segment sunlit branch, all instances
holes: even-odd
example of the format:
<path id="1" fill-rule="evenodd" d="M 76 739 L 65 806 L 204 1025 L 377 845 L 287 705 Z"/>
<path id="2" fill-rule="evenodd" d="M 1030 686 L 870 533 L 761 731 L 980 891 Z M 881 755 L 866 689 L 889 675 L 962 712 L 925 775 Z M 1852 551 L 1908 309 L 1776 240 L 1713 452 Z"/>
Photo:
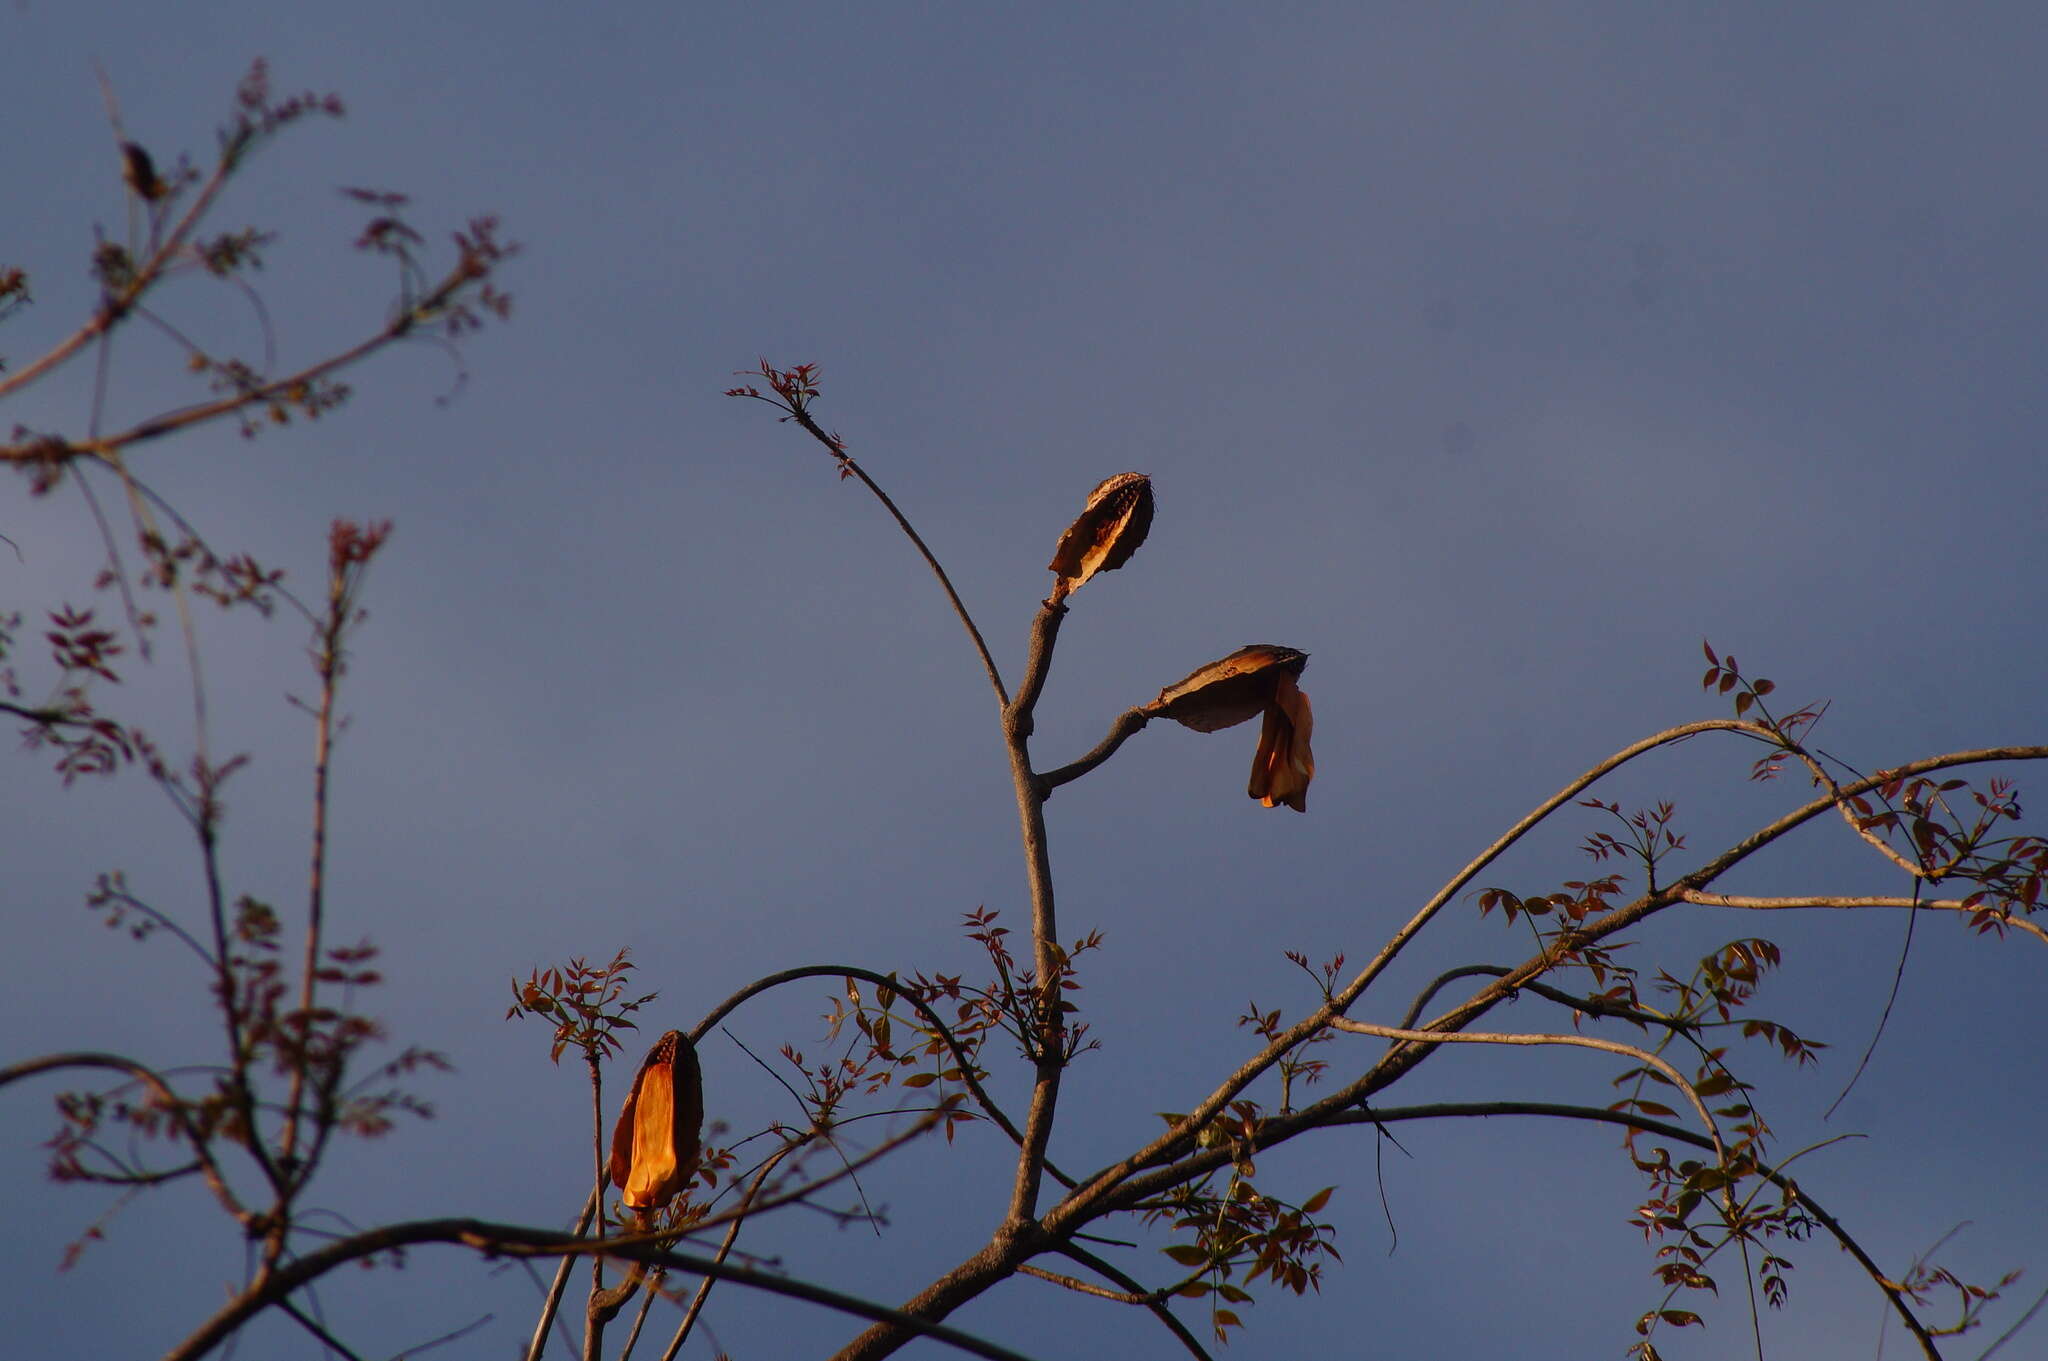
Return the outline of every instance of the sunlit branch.
<path id="1" fill-rule="evenodd" d="M 1320 1008 L 1273 1039 L 1172 1130 L 1121 1161 L 1096 1172 L 1045 1217 L 1046 1229 L 1088 1220 L 1102 1203 L 1126 1203 L 1183 1180 L 1190 1169 L 1221 1164 L 1207 1155 L 1177 1156 L 1197 1130 L 1283 1055 L 1326 1026 L 1350 1004 L 1404 942 L 1489 863 L 1542 820 L 1605 773 L 1653 749 L 1707 731 L 1732 731 L 1776 744 L 1777 739 L 1759 726 L 1727 720 L 1714 720 L 1670 729 L 1620 751 L 1547 800 L 1454 877 L 1355 980 Z M 1972 764 L 2048 759 L 2048 746 L 2020 746 L 1970 750 L 1932 757 L 1874 774 L 1780 817 L 1670 886 L 1590 921 L 1573 934 L 1575 942 L 1596 942 L 1679 900 L 1682 893 L 1704 888 L 1751 855 L 1835 806 L 1837 798 L 1852 797 L 1894 779 Z M 1282 1140 L 1386 1087 L 1426 1051 L 1410 1048 L 1394 1052 L 1336 1095 L 1268 1124 Z M 1548 949 L 1502 977 L 1435 1024 L 1449 1028 L 1466 1024 L 1557 962 Z"/>
<path id="2" fill-rule="evenodd" d="M 1916 899 L 1906 896 L 1873 896 L 1865 895 L 1835 896 L 1805 895 L 1785 897 L 1764 897 L 1716 894 L 1699 891 L 1687 891 L 1680 894 L 1683 900 L 1697 905 L 1761 911 L 1812 909 L 1851 910 L 1865 908 L 1897 908 L 1969 913 L 1992 911 L 1998 925 L 2021 929 L 2048 944 L 2048 929 L 2023 917 L 1998 915 L 1983 904 L 1971 904 L 1959 899 Z"/>
<path id="3" fill-rule="evenodd" d="M 1119 1163 L 1096 1173 L 1060 1208 L 1063 1213 L 1076 1212 L 1140 1169 L 1163 1161 L 1279 1059 L 1345 1011 L 1415 935 L 1481 871 L 1554 812 L 1605 775 L 1648 752 L 1707 731 L 1730 731 L 1775 744 L 1777 737 L 1759 725 L 1732 720 L 1707 720 L 1668 729 L 1620 750 L 1562 788 L 1512 827 L 1449 881 L 1386 943 L 1370 963 L 1328 1002 L 1268 1042 L 1266 1046 L 1237 1069 L 1174 1128 Z M 1515 972 L 1527 978 L 1542 969 L 1525 967 Z M 1510 989 L 1497 984 L 1496 997 Z"/>
<path id="4" fill-rule="evenodd" d="M 1559 1045 L 1597 1050 L 1632 1058 L 1663 1074 L 1691 1105 L 1712 1137 L 1712 1145 L 1721 1161 L 1727 1161 L 1718 1126 L 1689 1081 L 1667 1061 L 1647 1050 L 1613 1041 L 1580 1035 L 1527 1033 L 1448 1032 L 1387 1027 L 1336 1016 L 1331 1023 L 1337 1030 L 1416 1044 L 1469 1043 L 1514 1046 L 1536 1046 Z"/>

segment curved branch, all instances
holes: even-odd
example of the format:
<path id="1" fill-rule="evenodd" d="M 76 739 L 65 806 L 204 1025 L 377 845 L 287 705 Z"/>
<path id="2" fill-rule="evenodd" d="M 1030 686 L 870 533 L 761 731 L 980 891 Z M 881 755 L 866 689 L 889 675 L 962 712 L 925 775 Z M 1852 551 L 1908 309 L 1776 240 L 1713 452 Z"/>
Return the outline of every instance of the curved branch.
<path id="1" fill-rule="evenodd" d="M 1165 1162 L 1247 1086 L 1293 1048 L 1322 1029 L 1357 999 L 1402 949 L 1473 878 L 1554 811 L 1608 773 L 1650 751 L 1709 731 L 1730 731 L 1775 744 L 1778 739 L 1764 726 L 1733 720 L 1705 720 L 1668 729 L 1628 746 L 1587 771 L 1524 817 L 1442 887 L 1346 986 L 1301 1020 L 1269 1041 L 1263 1049 L 1246 1061 L 1172 1129 L 1122 1161 L 1095 1173 L 1053 1211 L 1054 1219 L 1078 1215 L 1140 1169 Z M 1547 954 L 1515 971 L 1468 1006 L 1482 1010 L 1525 980 L 1549 967 Z M 1352 1100 L 1370 1093 L 1371 1074 L 1357 1082 Z"/>
<path id="2" fill-rule="evenodd" d="M 786 404 L 771 402 L 772 405 L 783 405 L 794 421 L 827 448 L 839 462 L 842 472 L 853 475 L 877 498 L 917 549 L 938 580 L 954 611 L 967 631 L 983 664 L 1001 707 L 1008 709 L 1011 700 L 981 633 L 939 561 L 919 534 L 889 496 L 845 450 L 843 442 L 818 426 L 803 402 Z"/>
<path id="3" fill-rule="evenodd" d="M 1141 709 L 1133 708 L 1118 716 L 1103 741 L 1078 760 L 1036 777 L 1037 787 L 1041 798 L 1049 797 L 1053 789 L 1086 775 L 1109 759 L 1127 739 L 1147 725 L 1151 717 Z"/>
<path id="4" fill-rule="evenodd" d="M 746 1000 L 786 983 L 812 977 L 854 977 L 891 990 L 920 1015 L 945 1042 L 961 1071 L 962 1081 L 988 1118 L 1021 1148 L 1024 1136 L 991 1098 L 973 1075 L 974 1062 L 931 1006 L 904 991 L 901 981 L 859 966 L 833 965 L 811 965 L 792 968 L 753 981 L 720 1003 L 687 1034 L 693 1044 L 700 1042 L 709 1031 Z M 1064 1185 L 1073 1187 L 1074 1180 L 1048 1163 L 1046 1168 Z"/>
<path id="5" fill-rule="evenodd" d="M 1029 1361 L 1020 1354 L 962 1332 L 874 1302 L 781 1276 L 616 1238 L 603 1245 L 562 1232 L 462 1218 L 452 1218 L 396 1224 L 359 1234 L 279 1266 L 261 1285 L 233 1300 L 169 1353 L 164 1361 L 198 1361 L 266 1308 L 343 1265 L 408 1246 L 435 1242 L 464 1247 L 487 1256 L 538 1257 L 599 1252 L 647 1266 L 716 1278 L 889 1324 L 995 1361 Z"/>
<path id="6" fill-rule="evenodd" d="M 1669 729 L 1626 748 L 1580 777 L 1537 808 L 1451 880 L 1341 992 L 1267 1044 L 1173 1130 L 1123 1160 L 1093 1174 L 1045 1218 L 1048 1229 L 1094 1217 L 1094 1207 L 1109 1202 L 1120 1204 L 1182 1180 L 1185 1170 L 1220 1165 L 1228 1154 L 1212 1157 L 1210 1151 L 1163 1166 L 1193 1134 L 1282 1055 L 1324 1027 L 1354 1001 L 1404 943 L 1483 868 L 1550 813 L 1602 775 L 1650 750 L 1707 731 L 1732 731 L 1777 744 L 1766 728 L 1729 720 L 1713 720 Z M 1750 856 L 1837 805 L 1837 800 L 1866 792 L 1896 779 L 1974 764 L 2048 759 L 2048 745 L 1972 749 L 1931 757 L 1872 774 L 1785 814 L 1672 884 L 1584 924 L 1572 937 L 1577 944 L 1601 940 L 1704 888 Z M 1428 1050 L 1409 1048 L 1390 1052 L 1370 1072 L 1324 1100 L 1268 1124 L 1288 1137 L 1388 1086 Z M 1464 1025 L 1553 966 L 1555 946 L 1523 963 L 1432 1024 L 1448 1029 Z M 1159 1170 L 1136 1176 L 1148 1166 Z"/>
<path id="7" fill-rule="evenodd" d="M 1713 1147 L 1706 1138 L 1672 1124 L 1632 1113 L 1558 1103 L 1507 1102 L 1439 1103 L 1424 1106 L 1348 1112 L 1323 1123 L 1328 1125 L 1397 1123 L 1404 1120 L 1497 1115 L 1537 1115 L 1613 1124 L 1646 1132 L 1704 1149 Z M 1798 1201 L 1831 1235 L 1878 1286 L 1930 1361 L 1942 1361 L 1933 1340 L 1908 1307 L 1903 1293 L 1844 1228 L 1805 1189 L 1772 1166 L 1752 1160 L 1759 1175 Z"/>
<path id="8" fill-rule="evenodd" d="M 1431 1030 L 1410 1030 L 1356 1021 L 1344 1016 L 1332 1019 L 1333 1027 L 1342 1031 L 1425 1045 L 1441 1042 L 1526 1046 L 1560 1045 L 1598 1050 L 1631 1057 L 1660 1072 L 1685 1096 L 1710 1132 L 1717 1157 L 1725 1163 L 1727 1156 L 1715 1120 L 1689 1082 L 1669 1062 L 1645 1050 L 1616 1042 L 1578 1035 L 1528 1033 L 1442 1032 Z"/>
<path id="9" fill-rule="evenodd" d="M 183 1101 L 152 1069 L 121 1056 L 94 1052 L 70 1052 L 46 1055 L 0 1068 L 0 1089 L 20 1079 L 72 1068 L 98 1069 L 124 1073 L 148 1088 L 165 1114 L 189 1145 L 208 1185 L 227 1212 L 240 1223 L 248 1223 L 250 1212 L 242 1207 L 225 1180 L 206 1140 L 194 1125 Z"/>
<path id="10" fill-rule="evenodd" d="M 716 1277 L 704 1276 L 700 1283 L 669 1345 L 662 1354 L 661 1361 L 673 1361 L 692 1330 L 706 1302 Z M 754 1199 L 777 1164 L 798 1146 L 791 1142 L 765 1160 L 742 1197 L 742 1209 L 750 1208 Z M 744 1215 L 732 1219 L 713 1260 L 714 1265 L 722 1265 L 730 1254 L 744 1223 Z"/>
<path id="11" fill-rule="evenodd" d="M 1737 720 L 1706 720 L 1670 728 L 1628 746 L 1583 773 L 1535 808 L 1447 882 L 1408 923 L 1401 928 L 1340 994 L 1346 1004 L 1362 993 L 1416 934 L 1485 868 L 1552 813 L 1615 769 L 1654 750 L 1708 731 L 1730 731 L 1776 745 L 1779 739 L 1764 726 Z"/>

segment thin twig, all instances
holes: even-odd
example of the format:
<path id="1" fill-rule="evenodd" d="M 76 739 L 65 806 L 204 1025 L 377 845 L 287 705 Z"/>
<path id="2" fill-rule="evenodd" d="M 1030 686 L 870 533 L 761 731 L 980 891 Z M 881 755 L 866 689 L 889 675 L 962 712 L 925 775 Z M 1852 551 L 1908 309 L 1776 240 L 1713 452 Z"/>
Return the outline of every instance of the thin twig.
<path id="1" fill-rule="evenodd" d="M 208 1142 L 193 1122 L 187 1105 L 155 1071 L 122 1056 L 95 1052 L 65 1052 L 41 1056 L 0 1068 L 0 1088 L 27 1077 L 74 1068 L 100 1069 L 124 1073 L 147 1087 L 178 1132 L 192 1148 L 207 1183 L 225 1210 L 240 1223 L 248 1223 L 250 1215 L 233 1193 L 214 1158 Z"/>
<path id="2" fill-rule="evenodd" d="M 1059 1251 L 1136 1295 L 1149 1294 L 1130 1276 L 1114 1265 L 1068 1240 L 1060 1244 Z M 1192 1355 L 1202 1361 L 1214 1361 L 1162 1298 L 1149 1303 L 1147 1307 Z"/>
<path id="3" fill-rule="evenodd" d="M 540 1361 L 551 1325 L 555 1320 L 574 1260 L 573 1256 L 565 1254 L 560 1261 L 554 1278 L 545 1295 L 543 1306 L 523 1361 Z M 587 1200 L 571 1236 L 579 1239 L 583 1237 L 599 1207 L 599 1195 L 594 1190 Z M 564 1346 L 570 1345 L 570 1339 L 564 1335 Z"/>
<path id="4" fill-rule="evenodd" d="M 983 664 L 1000 706 L 1008 709 L 1010 700 L 999 671 L 979 629 L 934 553 L 890 497 L 856 460 L 846 453 L 843 441 L 823 430 L 810 415 L 807 404 L 799 402 L 785 407 L 794 421 L 828 449 L 839 462 L 842 469 L 857 478 L 882 504 L 916 548 L 938 580 L 954 611 L 968 633 Z"/>
<path id="5" fill-rule="evenodd" d="M 1681 895 L 1685 901 L 1701 905 L 1760 911 L 1809 909 L 1852 910 L 1866 908 L 1890 908 L 1975 913 L 1993 911 L 1981 904 L 1973 905 L 1962 899 L 1929 899 L 1916 901 L 1913 897 L 1880 895 L 1803 895 L 1783 897 L 1760 897 L 1748 895 L 1729 895 L 1689 891 Z M 2048 929 L 2026 918 L 1999 916 L 1998 925 L 2019 928 L 2048 944 Z"/>
<path id="6" fill-rule="evenodd" d="M 673 1361 L 690 1334 L 706 1303 L 716 1277 L 707 1275 L 703 1277 L 670 1343 L 662 1355 L 661 1361 Z M 800 1144 L 793 1141 L 764 1161 L 742 1198 L 741 1211 L 749 1209 L 766 1179 L 776 1165 Z M 731 1220 L 726 1234 L 713 1259 L 714 1265 L 723 1265 L 730 1253 L 745 1221 L 744 1213 Z"/>
<path id="7" fill-rule="evenodd" d="M 693 1043 L 700 1042 L 709 1031 L 746 1000 L 790 982 L 813 977 L 853 977 L 891 990 L 924 1019 L 946 1044 L 962 1076 L 962 1082 L 986 1116 L 1014 1142 L 1022 1146 L 1023 1135 L 982 1086 L 974 1074 L 974 1061 L 932 1006 L 902 990 L 903 984 L 887 975 L 857 966 L 833 964 L 802 966 L 784 970 L 751 982 L 713 1008 L 688 1034 Z M 1076 1185 L 1073 1179 L 1049 1163 L 1046 1170 L 1067 1187 Z"/>
<path id="8" fill-rule="evenodd" d="M 1903 983 L 1903 978 L 1917 924 L 1918 912 L 1909 910 L 1903 940 L 1888 994 L 1876 1026 L 1854 1070 L 1840 1092 L 1823 1114 L 1823 1122 L 1829 1120 L 1861 1078 L 1884 1033 Z M 1917 901 L 1922 881 L 1916 878 L 1914 896 Z"/>

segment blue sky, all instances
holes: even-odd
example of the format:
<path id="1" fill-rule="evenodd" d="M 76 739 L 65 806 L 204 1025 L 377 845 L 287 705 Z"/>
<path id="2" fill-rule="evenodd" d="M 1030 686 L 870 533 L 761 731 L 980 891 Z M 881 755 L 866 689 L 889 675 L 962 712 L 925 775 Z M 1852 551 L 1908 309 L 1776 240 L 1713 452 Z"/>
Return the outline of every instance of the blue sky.
<path id="1" fill-rule="evenodd" d="M 1159 513 L 1142 553 L 1077 596 L 1039 721 L 1041 765 L 1078 755 L 1120 710 L 1247 641 L 1307 650 L 1320 768 L 1307 817 L 1258 809 L 1240 793 L 1254 736 L 1154 726 L 1048 806 L 1065 932 L 1104 931 L 1082 995 L 1104 1046 L 1071 1074 L 1055 1157 L 1085 1167 L 1136 1144 L 1246 1053 L 1241 1010 L 1308 1004 L 1283 950 L 1361 958 L 1481 846 L 1574 774 L 1649 731 L 1723 711 L 1696 687 L 1704 636 L 1798 700 L 1831 700 L 1824 745 L 1863 766 L 2043 736 L 2043 372 L 2042 19 L 2019 6 L 1686 5 L 564 6 L 153 6 L 18 0 L 0 13 L 9 202 L 0 260 L 30 270 L 38 302 L 0 333 L 18 364 L 84 314 L 92 224 L 126 224 L 93 63 L 158 159 L 205 151 L 240 73 L 262 55 L 283 87 L 340 91 L 350 111 L 266 149 L 221 212 L 280 232 L 260 281 L 285 358 L 309 358 L 380 323 L 388 294 L 338 185 L 409 191 L 423 228 L 495 211 L 518 241 L 515 319 L 448 356 L 424 345 L 364 365 L 334 417 L 247 443 L 219 429 L 150 447 L 142 472 L 216 539 L 313 580 L 331 516 L 392 517 L 398 536 L 373 573 L 337 770 L 335 911 L 384 948 L 393 1034 L 448 1051 L 458 1070 L 427 1085 L 441 1118 L 337 1157 L 326 1204 L 355 1222 L 467 1212 L 552 1225 L 582 1198 L 585 1092 L 532 1031 L 502 1023 L 507 977 L 570 956 L 632 948 L 661 1027 L 686 1026 L 747 979 L 797 962 L 972 973 L 961 913 L 1028 917 L 1002 750 L 980 668 L 906 542 L 802 435 L 719 393 L 758 356 L 823 364 L 821 415 L 922 528 L 1014 677 L 1054 540 L 1098 479 L 1131 468 L 1152 474 Z M 1951 1259 L 1968 1276 L 2048 1270 L 2047 1185 L 2026 1143 L 2042 1110 L 2036 945 L 1923 922 L 1884 1043 L 1854 1095 L 1822 1122 L 1883 1006 L 1904 919 L 1701 914 L 1661 917 L 1640 943 L 1673 966 L 1736 934 L 1770 934 L 1788 955 L 1758 1009 L 1836 1046 L 1809 1081 L 1752 1058 L 1783 1148 L 1861 1132 L 1803 1164 L 1805 1182 L 1895 1267 L 1966 1219 Z M 1263 1299 L 1236 1354 L 1620 1355 L 1655 1288 L 1628 1217 L 1639 1188 L 1606 1135 L 1503 1122 L 1407 1128 L 1382 1169 L 1400 1243 L 1390 1255 L 1369 1138 L 1334 1134 L 1267 1160 L 1276 1192 L 1335 1183 L 1345 1263 L 1319 1300 Z M 22 752 L 0 786 L 7 836 L 6 1057 L 90 1047 L 188 1063 L 213 1031 L 184 958 L 107 933 L 79 904 L 95 873 L 116 867 L 167 910 L 196 910 L 194 856 L 164 802 L 134 778 L 66 790 Z M 130 1208 L 78 1272 L 55 1274 L 57 1252 L 106 1202 L 42 1180 L 47 1089 L 1 1095 L 9 1335 L 34 1354 L 147 1355 L 183 1334 L 239 1260 L 184 1190 Z M 209 622 L 204 647 L 218 746 L 256 754 L 232 791 L 227 862 L 238 888 L 288 905 L 301 890 L 310 733 L 284 697 L 311 688 L 297 633 Z M 894 1225 L 882 1240 L 793 1217 L 749 1240 L 796 1273 L 893 1301 L 980 1240 L 1007 1184 L 999 1139 L 977 1136 L 873 1178 Z M 532 1319 L 524 1275 L 421 1252 L 406 1272 L 338 1281 L 327 1301 L 372 1356 L 496 1315 L 447 1355 L 504 1356 Z M 1627 805 L 1670 797 L 1696 850 L 1723 845 L 1806 794 L 1749 785 L 1749 751 L 1693 741 L 1604 791 Z M 82 503 L 0 486 L 7 610 L 87 598 L 99 547 Z M 1172 1355 L 1151 1322 L 1018 1281 L 955 1320 L 1031 1353 Z M 1813 1247 L 1765 1335 L 1773 1356 L 1870 1357 L 1881 1309 L 1831 1248 Z M 1429 1065 L 1402 1099 L 1610 1099 L 1604 1058 L 1452 1053 Z M 1734 886 L 1758 892 L 1905 890 L 1833 825 L 1769 855 Z M 1525 942 L 1467 905 L 1440 922 L 1369 1010 L 1386 1022 L 1441 968 L 1520 959 Z M 731 1292 L 709 1319 L 735 1357 L 820 1353 L 849 1331 L 839 1319 Z M 705 1048 L 709 1109 L 741 1132 L 792 1112 L 730 1041 Z M 192 400 L 172 353 L 138 334 L 116 347 L 114 417 Z M 732 1030 L 756 1050 L 816 1046 L 822 986 L 742 1013 Z M 1567 817 L 1496 876 L 1525 892 L 1581 875 L 1587 820 Z M 261 344 L 245 304 L 191 284 L 165 305 L 224 350 Z M 77 429 L 91 374 L 77 365 L 8 404 L 6 423 Z M 183 670 L 132 675 L 119 698 L 175 746 L 190 708 Z M 1737 1355 L 1748 1327 L 1727 1284 L 1708 1336 L 1670 1339 L 1674 1356 Z M 1501 1024 L 1549 1024 L 1524 1001 Z"/>

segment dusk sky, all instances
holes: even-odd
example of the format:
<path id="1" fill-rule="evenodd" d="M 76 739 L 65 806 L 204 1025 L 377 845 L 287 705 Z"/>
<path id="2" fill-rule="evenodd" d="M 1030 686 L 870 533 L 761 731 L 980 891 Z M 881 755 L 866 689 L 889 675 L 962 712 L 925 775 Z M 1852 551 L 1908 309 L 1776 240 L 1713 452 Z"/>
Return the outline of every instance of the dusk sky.
<path id="1" fill-rule="evenodd" d="M 1237 1016 L 1317 1000 L 1284 951 L 1359 961 L 1516 818 L 1615 749 L 1728 706 L 1699 690 L 1703 639 L 1827 714 L 1814 741 L 1865 771 L 1950 750 L 2048 741 L 2048 382 L 2047 12 L 2013 4 L 723 4 L 158 5 L 13 0 L 0 8 L 0 264 L 29 271 L 35 302 L 0 329 L 9 370 L 66 336 L 91 309 L 93 232 L 129 229 L 95 63 L 158 162 L 204 157 L 252 58 L 285 90 L 338 91 L 347 117 L 298 127 L 254 158 L 215 222 L 278 232 L 254 277 L 284 365 L 324 356 L 384 323 L 389 270 L 349 249 L 365 217 L 342 186 L 399 191 L 445 265 L 447 230 L 491 212 L 524 250 L 504 271 L 515 314 L 449 350 L 410 343 L 355 370 L 341 410 L 249 441 L 216 426 L 137 450 L 135 469 L 209 536 L 315 590 L 335 515 L 396 522 L 370 580 L 334 775 L 332 937 L 377 943 L 388 982 L 362 1005 L 456 1066 L 418 1083 L 439 1117 L 338 1149 L 317 1196 L 332 1229 L 454 1214 L 565 1227 L 589 1188 L 588 1088 L 537 1023 L 504 1021 L 513 975 L 631 948 L 651 1039 L 770 971 L 812 962 L 980 976 L 961 915 L 985 906 L 1027 938 L 1030 912 L 997 713 L 978 661 L 928 573 L 880 507 L 768 407 L 721 396 L 756 359 L 822 365 L 818 411 L 932 544 L 1014 683 L 1055 540 L 1101 478 L 1142 470 L 1158 496 L 1149 542 L 1076 595 L 1037 722 L 1040 767 L 1073 760 L 1125 709 L 1247 642 L 1305 650 L 1318 771 L 1305 816 L 1244 798 L 1255 726 L 1202 735 L 1160 721 L 1047 805 L 1063 936 L 1102 931 L 1078 997 L 1100 1045 L 1069 1073 L 1054 1159 L 1090 1170 L 1147 1141 L 1257 1047 Z M 1878 1050 L 1830 1119 L 1887 1002 L 1907 915 L 1692 910 L 1634 932 L 1645 974 L 1753 934 L 1785 948 L 1754 1009 L 1832 1047 L 1808 1069 L 1737 1050 L 1783 1155 L 1850 1134 L 1798 1163 L 1799 1179 L 1894 1273 L 1953 1230 L 1940 1260 L 1973 1281 L 2027 1272 L 1949 1355 L 1978 1357 L 2048 1286 L 2041 943 L 1923 916 Z M 1260 1160 L 1261 1188 L 1298 1199 L 1329 1183 L 1343 1261 L 1307 1299 L 1264 1290 L 1228 1356 L 1621 1357 L 1660 1292 L 1632 1216 L 1643 1186 L 1608 1129 L 1504 1118 L 1324 1132 Z M 108 931 L 82 904 L 102 871 L 192 924 L 204 909 L 191 835 L 140 773 L 62 788 L 44 752 L 6 756 L 0 1065 L 60 1048 L 120 1051 L 166 1069 L 213 1060 L 220 1028 L 189 954 Z M 114 1201 L 46 1180 L 54 1079 L 0 1090 L 1 1353 L 147 1358 L 183 1338 L 241 1271 L 242 1244 L 196 1185 L 140 1197 L 68 1273 L 58 1259 Z M 201 630 L 214 751 L 253 757 L 228 790 L 229 887 L 292 909 L 303 899 L 311 764 L 304 629 L 236 615 Z M 792 1274 L 894 1305 L 985 1240 L 1007 1196 L 1012 1146 L 981 1125 L 864 1177 L 883 1234 L 790 1210 L 740 1240 Z M 435 1358 L 515 1356 L 539 1300 L 523 1269 L 420 1248 L 403 1271 L 346 1272 L 320 1293 L 329 1321 L 366 1358 L 491 1318 Z M 25 615 L 17 670 L 39 700 L 41 611 L 90 602 L 105 548 L 75 487 L 41 500 L 1 480 L 0 611 Z M 1671 799 L 1694 864 L 1811 796 L 1805 778 L 1751 784 L 1752 746 L 1702 736 L 1594 790 L 1628 808 Z M 1034 1357 L 1185 1356 L 1149 1314 L 1019 1278 L 950 1320 Z M 1832 1244 L 1809 1242 L 1763 1335 L 1767 1356 L 1832 1361 L 1910 1352 L 1875 1289 Z M 744 1007 L 703 1045 L 708 1114 L 734 1138 L 801 1114 L 741 1048 L 822 1053 L 823 981 Z M 1614 1101 L 1612 1055 L 1465 1048 L 1430 1061 L 1389 1101 Z M 1352 1013 L 1387 1025 L 1445 968 L 1522 960 L 1531 940 L 1465 897 Z M 1908 893 L 1907 879 L 1827 819 L 1743 869 L 1729 891 Z M 706 1322 L 737 1361 L 827 1354 L 858 1326 L 811 1307 L 720 1286 Z M 203 396 L 168 342 L 132 327 L 114 343 L 106 419 L 123 423 Z M 192 682 L 172 635 L 100 702 L 189 756 Z M 219 352 L 260 358 L 264 331 L 242 294 L 194 280 L 167 287 L 159 310 Z M 1482 879 L 1531 894 L 1586 875 L 1594 813 L 1571 809 Z M 89 359 L 0 406 L 4 425 L 81 433 L 92 409 Z M 1728 1262 L 1706 1331 L 1658 1335 L 1673 1360 L 1753 1355 L 1741 1268 Z M 243 1357 L 319 1357 L 305 1333 L 266 1322 Z M 991 1089 L 1021 1112 L 1029 1068 L 993 1045 Z M 1564 1018 L 1525 997 L 1487 1028 L 1556 1029 Z M 1148 1285 L 1175 1274 L 1152 1240 L 1118 1260 Z M 1322 1052 L 1361 1072 L 1383 1043 L 1347 1036 Z M 2047 1310 L 1999 1359 L 2048 1354 Z"/>

